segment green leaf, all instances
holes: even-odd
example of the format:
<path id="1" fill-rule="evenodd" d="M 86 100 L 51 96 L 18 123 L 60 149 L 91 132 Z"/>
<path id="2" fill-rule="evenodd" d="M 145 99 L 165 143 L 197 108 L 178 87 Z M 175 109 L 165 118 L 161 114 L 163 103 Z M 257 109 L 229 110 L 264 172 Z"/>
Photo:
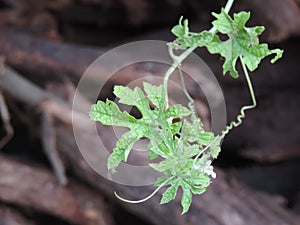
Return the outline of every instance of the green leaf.
<path id="1" fill-rule="evenodd" d="M 202 132 L 204 133 L 200 133 L 199 136 L 198 143 L 206 146 L 209 145 L 214 138 L 214 134 L 211 132 Z"/>
<path id="2" fill-rule="evenodd" d="M 176 122 L 171 124 L 171 128 L 172 134 L 176 134 L 179 133 L 182 126 L 182 123 L 180 122 Z"/>
<path id="3" fill-rule="evenodd" d="M 165 204 L 175 199 L 176 195 L 179 185 L 177 180 L 176 180 L 170 184 L 172 185 L 167 189 L 166 190 L 162 195 L 162 200 L 161 198 L 160 204 Z"/>
<path id="4" fill-rule="evenodd" d="M 177 105 L 173 105 L 168 108 L 165 113 L 167 119 L 168 118 L 172 118 L 170 117 L 177 118 L 181 118 L 185 116 L 189 116 L 191 113 L 191 111 L 185 107 L 179 104 L 175 104 Z"/>
<path id="5" fill-rule="evenodd" d="M 181 214 L 185 214 L 189 209 L 191 205 L 192 199 L 192 194 L 190 190 L 191 187 L 187 184 L 186 183 L 182 185 L 181 186 L 183 191 L 182 195 L 181 204 L 183 209 Z"/>
<path id="6" fill-rule="evenodd" d="M 160 172 L 163 172 L 168 170 L 174 166 L 170 163 L 170 162 L 166 160 L 167 161 L 163 161 L 159 163 L 150 163 L 149 166 L 156 170 Z"/>
<path id="7" fill-rule="evenodd" d="M 220 144 L 221 146 L 221 140 L 222 140 L 220 136 L 213 136 L 215 135 L 211 132 L 204 132 L 200 134 L 199 138 L 198 143 L 207 146 L 209 146 L 211 155 L 213 158 L 217 158 L 221 150 Z"/>
<path id="8" fill-rule="evenodd" d="M 222 140 L 220 136 L 216 136 L 218 137 L 215 137 L 215 141 L 214 142 L 211 146 L 210 148 L 211 152 L 211 156 L 214 158 L 217 158 L 221 150 L 220 144 L 221 146 L 221 140 Z"/>
<path id="9" fill-rule="evenodd" d="M 211 150 L 211 154 L 213 158 L 217 158 L 221 150 L 221 147 L 219 146 L 214 146 L 210 147 Z"/>
<path id="10" fill-rule="evenodd" d="M 196 45 L 200 47 L 205 46 L 206 46 L 210 43 L 212 42 L 215 37 L 214 34 L 208 31 L 202 31 L 202 32 L 195 34 L 192 35 L 192 37 L 194 44 L 192 45 Z"/>
<path id="11" fill-rule="evenodd" d="M 202 194 L 206 191 L 207 187 L 203 186 L 199 186 L 195 185 L 193 187 L 192 185 L 191 192 L 194 194 L 198 194 L 198 195 Z"/>
<path id="12" fill-rule="evenodd" d="M 173 159 L 169 158 L 159 164 L 154 165 L 155 168 L 165 172 L 165 174 L 169 174 L 168 177 L 161 177 L 157 179 L 155 186 L 160 186 L 163 184 L 166 186 L 171 185 L 166 191 L 163 195 L 161 202 L 161 204 L 167 203 L 175 198 L 178 187 L 181 186 L 183 191 L 181 200 L 181 204 L 183 209 L 182 214 L 186 213 L 190 207 L 192 200 L 192 194 L 203 194 L 210 183 L 210 177 L 206 173 L 206 171 L 202 171 L 201 169 L 195 170 L 194 165 L 193 159 L 190 158 L 185 164 L 184 161 L 176 163 L 177 159 Z M 174 170 L 177 169 L 175 177 L 169 170 Z M 174 176 L 171 180 L 170 177 L 172 176 Z M 204 163 L 206 166 L 206 160 Z M 153 166 L 153 164 L 150 165 Z"/>
<path id="13" fill-rule="evenodd" d="M 97 104 L 93 104 L 91 107 L 91 110 L 89 114 L 92 121 L 100 121 L 102 124 L 107 125 L 120 126 L 129 127 L 133 124 L 137 123 L 137 120 L 126 112 L 121 112 L 118 107 L 114 102 L 107 99 L 105 104 L 103 101 L 98 101 Z"/>
<path id="14" fill-rule="evenodd" d="M 139 109 L 142 114 L 142 119 L 137 119 L 126 112 L 121 112 L 118 106 L 113 101 L 107 100 L 105 102 L 99 101 L 91 107 L 90 116 L 92 120 L 99 121 L 105 125 L 121 126 L 130 128 L 129 132 L 125 133 L 117 143 L 112 153 L 109 157 L 107 166 L 110 173 L 114 173 L 121 161 L 127 162 L 126 161 L 134 143 L 141 138 L 148 138 L 150 141 L 148 147 L 149 153 L 149 157 L 153 159 L 159 156 L 167 158 L 174 153 L 178 143 L 178 138 L 174 138 L 174 135 L 179 134 L 182 124 L 182 122 L 172 123 L 167 119 L 172 117 L 181 118 L 190 115 L 191 112 L 185 107 L 181 105 L 175 105 L 171 106 L 165 111 L 163 110 L 165 103 L 165 91 L 162 85 L 158 86 L 155 86 L 145 82 L 144 87 L 147 97 L 139 87 L 135 87 L 133 90 L 127 87 L 119 86 L 115 86 L 114 93 L 119 99 L 119 103 L 135 106 Z M 158 109 L 152 110 L 149 105 L 149 99 Z"/>
<path id="15" fill-rule="evenodd" d="M 199 33 L 195 33 L 189 32 L 188 21 L 186 18 L 183 23 L 182 25 L 182 23 L 183 17 L 181 17 L 179 21 L 179 24 L 173 27 L 174 28 L 170 31 L 178 38 L 173 42 L 171 43 L 175 49 L 176 48 L 185 49 L 192 46 L 204 46 L 211 42 L 214 37 L 214 36 L 211 32 L 205 31 Z"/>
<path id="16" fill-rule="evenodd" d="M 236 69 L 236 63 L 238 58 L 241 57 L 249 70 L 252 71 L 256 69 L 263 58 L 267 56 L 272 54 L 276 54 L 271 62 L 273 63 L 282 57 L 283 51 L 279 49 L 269 50 L 268 45 L 266 44 L 259 44 L 258 36 L 263 32 L 264 28 L 260 26 L 261 27 L 246 28 L 245 25 L 250 17 L 250 13 L 245 12 L 241 12 L 234 15 L 233 19 L 222 9 L 220 14 L 213 13 L 213 16 L 217 18 L 213 23 L 214 26 L 219 32 L 228 36 L 228 39 L 225 41 L 221 41 L 216 34 L 211 43 L 207 44 L 206 46 L 210 53 L 216 54 L 217 53 L 224 57 L 225 61 L 223 65 L 223 72 L 225 75 L 228 71 L 232 77 L 236 78 L 238 77 L 238 73 Z"/>
<path id="17" fill-rule="evenodd" d="M 121 161 L 125 161 L 126 163 L 130 150 L 131 150 L 134 143 L 141 138 L 141 135 L 138 133 L 133 131 L 129 131 L 122 135 L 122 136 L 118 141 L 115 148 L 113 150 L 112 154 L 109 156 L 107 166 L 110 174 L 111 173 L 115 173 L 117 168 Z"/>
<path id="18" fill-rule="evenodd" d="M 163 85 L 157 86 L 152 85 L 148 83 L 144 82 L 143 85 L 144 85 L 144 89 L 147 95 L 147 96 L 152 103 L 159 109 L 163 109 L 165 102 L 166 92 Z"/>
<path id="19" fill-rule="evenodd" d="M 154 186 L 159 186 L 163 184 L 165 182 L 166 182 L 165 185 L 165 186 L 168 185 L 173 184 L 171 183 L 175 180 L 174 179 L 170 179 L 167 183 L 166 181 L 170 178 L 168 177 L 158 177 L 156 182 L 155 182 Z"/>
<path id="20" fill-rule="evenodd" d="M 224 76 L 228 71 L 232 77 L 237 78 L 238 74 L 236 67 L 237 59 L 242 58 L 245 64 L 250 71 L 256 70 L 262 59 L 270 55 L 275 54 L 274 58 L 270 61 L 273 63 L 283 56 L 283 51 L 279 49 L 270 50 L 267 44 L 259 44 L 259 40 L 258 36 L 264 31 L 264 26 L 246 27 L 246 24 L 250 17 L 250 12 L 242 12 L 235 14 L 232 19 L 222 8 L 221 14 L 213 13 L 213 16 L 217 19 L 212 22 L 215 29 L 222 34 L 227 35 L 228 39 L 224 41 L 220 40 L 219 36 L 216 34 L 208 31 L 204 31 L 199 33 L 190 32 L 188 26 L 188 22 L 182 23 L 182 18 L 177 26 L 174 27 L 172 31 L 177 38 L 172 44 L 174 48 L 178 48 L 185 49 L 191 47 L 198 46 L 202 47 L 203 46 L 207 47 L 208 51 L 213 54 L 219 54 L 225 58 L 225 61 L 223 65 L 223 70 Z"/>
<path id="21" fill-rule="evenodd" d="M 148 101 L 145 96 L 143 92 L 139 87 L 135 87 L 134 90 L 131 90 L 130 88 L 122 86 L 115 86 L 114 88 L 114 92 L 113 92 L 116 96 L 120 98 L 119 102 L 123 104 L 134 106 L 136 106 L 143 115 L 143 116 L 147 116 L 150 117 L 149 115 L 150 107 Z"/>
<path id="22" fill-rule="evenodd" d="M 183 158 L 190 158 L 198 154 L 199 152 L 200 146 L 196 144 L 193 145 L 184 147 L 182 155 Z"/>
<path id="23" fill-rule="evenodd" d="M 168 158 L 170 150 L 171 150 L 167 144 L 170 141 L 165 141 L 168 139 L 168 135 L 166 130 L 157 128 L 158 129 L 152 129 L 150 130 L 151 136 L 150 141 L 148 146 L 148 150 L 153 154 L 153 153 L 156 155 L 160 155 L 161 157 Z"/>
<path id="24" fill-rule="evenodd" d="M 179 24 L 173 27 L 171 31 L 175 36 L 179 37 L 183 37 L 189 34 L 188 20 L 186 18 L 183 22 L 183 25 L 182 23 L 183 17 L 181 17 L 179 21 Z"/>
<path id="25" fill-rule="evenodd" d="M 200 134 L 204 132 L 203 125 L 198 117 L 193 123 L 192 123 L 187 120 L 184 121 L 182 128 L 182 133 L 181 131 L 182 137 L 182 139 L 186 141 L 193 142 L 198 141 L 199 137 L 199 133 Z"/>

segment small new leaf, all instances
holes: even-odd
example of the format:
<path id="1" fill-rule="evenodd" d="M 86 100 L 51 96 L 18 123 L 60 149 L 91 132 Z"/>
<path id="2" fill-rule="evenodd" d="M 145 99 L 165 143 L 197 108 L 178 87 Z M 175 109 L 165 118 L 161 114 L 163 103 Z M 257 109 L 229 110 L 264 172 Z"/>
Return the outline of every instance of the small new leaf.
<path id="1" fill-rule="evenodd" d="M 175 36 L 183 38 L 184 37 L 189 35 L 189 32 L 188 21 L 186 18 L 184 21 L 182 15 L 179 20 L 179 24 L 173 27 L 171 31 Z M 183 20 L 183 24 L 182 22 Z"/>
<path id="2" fill-rule="evenodd" d="M 205 31 L 199 33 L 189 32 L 188 21 L 186 18 L 182 24 L 183 17 L 181 17 L 179 21 L 179 24 L 174 27 L 171 31 L 177 38 L 174 42 L 171 43 L 174 48 L 179 49 L 185 49 L 192 46 L 205 46 L 209 43 L 211 42 L 214 37 L 214 36 L 211 32 Z"/>

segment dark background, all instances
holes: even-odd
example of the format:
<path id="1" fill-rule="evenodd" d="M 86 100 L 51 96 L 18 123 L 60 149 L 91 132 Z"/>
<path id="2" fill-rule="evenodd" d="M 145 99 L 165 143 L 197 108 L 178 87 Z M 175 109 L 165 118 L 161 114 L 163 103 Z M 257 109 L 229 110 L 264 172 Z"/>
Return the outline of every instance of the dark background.
<path id="1" fill-rule="evenodd" d="M 178 199 L 170 205 L 158 206 L 159 196 L 145 204 L 134 206 L 121 203 L 114 198 L 112 191 L 116 189 L 125 195 L 134 198 L 147 195 L 151 189 L 120 187 L 100 178 L 83 164 L 72 138 L 72 129 L 68 121 L 61 118 L 64 113 L 61 109 L 54 113 L 51 107 L 44 107 L 43 102 L 52 98 L 28 88 L 22 93 L 23 83 L 16 82 L 15 77 L 1 70 L 0 81 L 0 90 L 7 104 L 1 104 L 2 111 L 7 106 L 14 131 L 12 139 L 0 150 L 0 225 L 23 224 L 67 225 L 154 224 L 250 224 L 300 224 L 300 98 L 299 57 L 300 11 L 299 1 L 293 0 L 256 0 L 252 1 L 236 1 L 231 13 L 243 10 L 251 11 L 252 15 L 248 25 L 263 25 L 267 28 L 260 39 L 264 42 L 269 42 L 271 48 L 284 48 L 284 57 L 274 65 L 269 64 L 269 58 L 263 61 L 259 69 L 251 74 L 257 96 L 258 108 L 249 112 L 242 126 L 233 130 L 224 140 L 223 149 L 219 157 L 214 163 L 218 169 L 218 176 L 206 194 L 195 198 L 190 212 L 184 216 L 180 216 L 180 208 Z M 219 12 L 225 1 L 197 0 L 52 0 L 0 0 L 0 54 L 7 69 L 14 69 L 13 74 L 29 81 L 45 93 L 53 93 L 66 102 L 72 102 L 72 92 L 85 69 L 101 54 L 115 46 L 133 41 L 150 39 L 172 41 L 173 37 L 169 30 L 176 24 L 181 15 L 189 19 L 192 30 L 197 31 L 210 28 L 210 23 L 213 19 L 211 12 Z M 229 121 L 235 119 L 240 107 L 250 101 L 243 77 L 235 80 L 221 74 L 223 59 L 216 55 L 209 55 L 205 48 L 196 51 L 215 73 L 224 91 Z M 112 97 L 111 91 L 114 84 L 126 84 L 147 72 L 147 68 L 141 65 L 128 70 L 132 73 L 124 72 L 107 83 L 99 98 Z M 58 170 L 56 174 L 64 174 L 57 164 L 64 165 L 69 184 L 61 187 L 53 172 L 53 167 Z M 195 87 L 189 86 L 189 91 L 198 102 L 205 102 L 204 96 L 197 96 Z M 47 145 L 43 138 L 55 141 L 54 150 L 47 151 Z M 0 126 L 0 136 L 5 137 L 5 121 Z M 108 145 L 114 146 L 115 140 L 108 139 Z"/>

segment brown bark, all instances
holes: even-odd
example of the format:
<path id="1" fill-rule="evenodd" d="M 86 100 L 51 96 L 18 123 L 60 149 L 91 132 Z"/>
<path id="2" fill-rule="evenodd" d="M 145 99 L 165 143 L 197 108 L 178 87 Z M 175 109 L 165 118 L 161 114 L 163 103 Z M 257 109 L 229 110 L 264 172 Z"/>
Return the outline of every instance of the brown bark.
<path id="1" fill-rule="evenodd" d="M 2 202 L 17 205 L 21 207 L 33 210 L 58 217 L 72 223 L 80 225 L 108 225 L 113 224 L 108 208 L 100 195 L 81 185 L 74 181 L 70 182 L 68 187 L 61 187 L 53 175 L 44 169 L 31 167 L 22 163 L 13 161 L 1 156 L 0 157 L 0 198 Z"/>
<path id="2" fill-rule="evenodd" d="M 278 42 L 286 39 L 292 36 L 300 36 L 300 8 L 296 1 L 297 0 L 284 0 L 286 1 L 278 0 L 267 0 L 263 1 L 257 0 L 247 2 L 253 7 L 254 15 L 259 16 L 261 23 L 267 28 L 268 38 L 271 41 Z"/>
<path id="3" fill-rule="evenodd" d="M 36 71 L 40 75 L 46 75 L 52 77 L 52 79 L 59 79 L 62 75 L 69 74 L 75 75 L 77 78 L 81 76 L 85 70 L 85 68 L 104 52 L 100 50 L 86 47 L 78 47 L 74 45 L 63 43 L 43 40 L 21 32 L 17 32 L 10 29 L 4 29 L 0 31 L 0 53 L 4 55 L 7 61 L 18 68 L 31 72 Z"/>
<path id="4" fill-rule="evenodd" d="M 199 27 L 208 26 L 212 19 L 209 12 L 214 11 L 218 12 L 221 6 L 219 2 L 205 1 L 199 2 L 195 0 L 184 1 L 180 0 L 151 1 L 141 0 L 118 1 L 114 0 L 82 0 L 78 1 L 70 0 L 53 1 L 35 0 L 26 1 L 22 0 L 3 0 L 10 7 L 0 11 L 0 24 L 17 27 L 31 32 L 41 37 L 59 40 L 66 39 L 78 41 L 88 41 L 102 44 L 108 42 L 112 34 L 125 38 L 129 34 L 118 28 L 125 28 L 132 29 L 136 27 L 159 26 L 172 26 L 181 15 L 188 13 L 196 22 L 197 18 L 202 23 Z M 241 2 L 237 1 L 234 6 L 244 8 L 243 4 L 248 4 L 255 19 L 260 18 L 256 21 L 266 26 L 268 35 L 268 40 L 276 42 L 286 39 L 293 36 L 299 36 L 300 19 L 299 4 L 298 0 L 268 0 L 264 1 L 254 0 L 255 1 Z M 82 24 L 93 27 L 89 29 L 82 29 Z M 102 41 L 99 42 L 89 36 L 95 36 Z M 105 36 L 108 31 L 110 34 Z M 84 34 L 83 37 L 78 37 Z"/>
<path id="5" fill-rule="evenodd" d="M 3 225 L 34 225 L 35 223 L 27 219 L 19 213 L 10 208 L 4 206 L 0 206 L 0 224 Z"/>

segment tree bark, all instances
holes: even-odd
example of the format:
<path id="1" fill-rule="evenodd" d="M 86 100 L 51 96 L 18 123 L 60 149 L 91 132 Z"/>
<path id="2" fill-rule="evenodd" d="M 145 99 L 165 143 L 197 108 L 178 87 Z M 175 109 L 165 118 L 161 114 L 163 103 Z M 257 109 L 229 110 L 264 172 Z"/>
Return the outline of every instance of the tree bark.
<path id="1" fill-rule="evenodd" d="M 8 207 L 4 206 L 0 206 L 0 224 L 3 225 L 35 225 L 35 223 L 27 219 L 19 213 L 12 209 Z"/>
<path id="2" fill-rule="evenodd" d="M 248 2 L 253 9 L 254 15 L 259 17 L 261 22 L 267 29 L 268 36 L 268 40 L 275 42 L 278 42 L 294 36 L 300 36 L 300 10 L 299 3 L 296 2 L 296 0 L 284 0 L 286 1 L 278 0 L 268 0 L 262 1 L 258 0 L 254 0 Z"/>
<path id="3" fill-rule="evenodd" d="M 35 211 L 57 217 L 74 224 L 83 225 L 112 225 L 113 221 L 108 207 L 99 193 L 95 192 L 76 182 L 71 181 L 67 187 L 60 186 L 53 175 L 44 169 L 31 167 L 20 162 L 13 161 L 3 156 L 0 156 L 0 200 L 6 203 L 16 205 L 23 208 L 35 210 Z"/>

